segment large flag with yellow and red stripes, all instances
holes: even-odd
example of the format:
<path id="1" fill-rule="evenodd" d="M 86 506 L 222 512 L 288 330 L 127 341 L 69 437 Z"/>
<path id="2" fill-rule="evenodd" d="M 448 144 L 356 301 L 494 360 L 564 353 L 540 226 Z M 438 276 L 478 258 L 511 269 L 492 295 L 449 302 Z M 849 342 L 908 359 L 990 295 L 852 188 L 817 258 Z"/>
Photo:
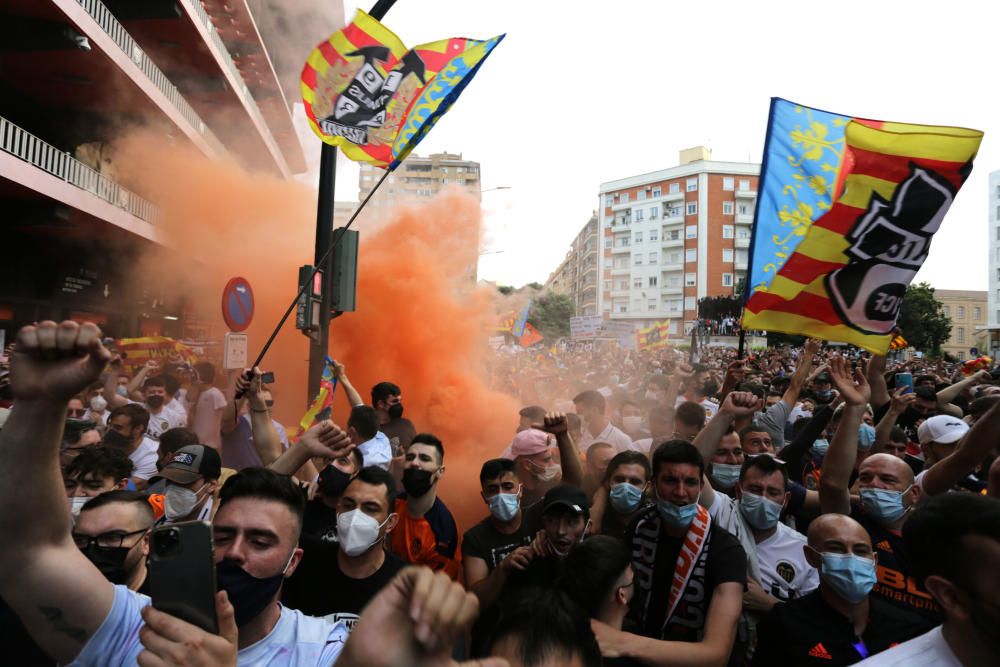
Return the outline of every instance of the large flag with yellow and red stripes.
<path id="1" fill-rule="evenodd" d="M 449 109 L 503 35 L 487 40 L 455 38 L 441 40 L 407 49 L 395 33 L 360 9 L 351 23 L 317 46 L 309 56 L 301 75 L 301 90 L 306 114 L 311 127 L 324 142 L 340 147 L 349 159 L 392 169 L 407 156 L 443 114 Z"/>
<path id="2" fill-rule="evenodd" d="M 785 332 L 850 343 L 882 355 L 888 350 L 904 293 L 929 252 L 931 239 L 969 173 L 984 133 L 976 130 L 867 120 L 821 111 L 776 98 L 772 100 L 749 262 L 743 328 Z"/>
<path id="3" fill-rule="evenodd" d="M 664 347 L 668 344 L 670 320 L 664 320 L 659 322 L 654 323 L 648 327 L 640 329 L 636 332 L 638 351 L 654 350 Z"/>

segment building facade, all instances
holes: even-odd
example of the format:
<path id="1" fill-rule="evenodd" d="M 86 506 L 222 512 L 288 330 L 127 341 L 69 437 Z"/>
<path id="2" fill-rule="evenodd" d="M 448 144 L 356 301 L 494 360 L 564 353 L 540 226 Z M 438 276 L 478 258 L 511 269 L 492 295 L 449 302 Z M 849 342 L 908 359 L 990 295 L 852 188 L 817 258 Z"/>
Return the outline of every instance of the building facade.
<path id="1" fill-rule="evenodd" d="M 709 149 L 698 147 L 680 152 L 679 166 L 604 183 L 600 185 L 599 234 L 601 241 L 598 313 L 613 320 L 628 320 L 641 327 L 662 319 L 671 319 L 671 334 L 681 330 L 683 322 L 696 319 L 699 298 L 733 294 L 747 269 L 759 171 L 758 164 L 713 161 Z"/>
<path id="2" fill-rule="evenodd" d="M 463 159 L 462 154 L 439 153 L 424 157 L 411 154 L 397 169 L 390 173 L 387 179 L 372 198 L 368 205 L 374 210 L 384 210 L 402 202 L 432 197 L 448 188 L 457 186 L 481 201 L 480 163 Z M 361 163 L 359 177 L 359 202 L 364 199 L 386 172 L 382 169 Z"/>
<path id="3" fill-rule="evenodd" d="M 972 290 L 955 290 L 935 289 L 935 296 L 943 305 L 944 312 L 952 321 L 951 335 L 948 340 L 942 347 L 942 353 L 950 354 L 962 361 L 971 358 L 971 349 L 976 347 L 981 354 L 989 354 L 988 332 L 986 330 L 988 315 L 988 292 Z"/>
<path id="4" fill-rule="evenodd" d="M 577 316 L 598 315 L 599 281 L 599 259 L 600 253 L 598 229 L 598 217 L 596 211 L 572 241 L 571 248 L 559 266 L 550 276 L 544 285 L 546 289 L 571 296 L 574 302 Z"/>
<path id="5" fill-rule="evenodd" d="M 988 297 L 988 324 L 990 329 L 1000 329 L 1000 170 L 992 172 L 989 176 L 988 207 L 988 237 L 987 241 L 989 270 L 988 277 L 989 284 Z"/>
<path id="6" fill-rule="evenodd" d="M 230 159 L 249 169 L 287 178 L 307 167 L 292 119 L 287 91 L 297 90 L 299 65 L 293 69 L 287 57 L 279 69 L 295 72 L 293 80 L 282 79 L 269 55 L 272 50 L 299 50 L 303 33 L 292 35 L 280 21 L 258 20 L 252 9 L 270 6 L 260 0 L 233 2 L 226 0 L 4 0 L 0 15 L 7 37 L 0 53 L 0 192 L 4 213 L 4 239 L 0 246 L 0 329 L 10 332 L 22 324 L 45 319 L 87 319 L 99 323 L 109 336 L 164 334 L 181 337 L 195 336 L 184 296 L 171 289 L 172 279 L 137 281 L 126 272 L 139 257 L 155 256 L 180 275 L 193 270 L 195 258 L 177 256 L 157 228 L 157 208 L 140 193 L 128 189 L 116 171 L 112 147 L 124 128 L 140 125 L 156 129 L 167 142 L 193 149 L 211 159 Z M 304 0 L 299 7 L 311 6 L 324 21 L 314 21 L 306 38 L 317 43 L 343 22 L 342 4 Z"/>

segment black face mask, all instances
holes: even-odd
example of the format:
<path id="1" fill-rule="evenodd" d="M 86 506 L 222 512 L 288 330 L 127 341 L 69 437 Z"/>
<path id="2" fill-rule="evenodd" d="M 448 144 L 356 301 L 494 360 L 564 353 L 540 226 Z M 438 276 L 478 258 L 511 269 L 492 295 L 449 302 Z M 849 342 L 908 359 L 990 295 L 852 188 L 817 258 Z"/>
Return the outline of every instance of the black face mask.
<path id="1" fill-rule="evenodd" d="M 404 410 L 404 406 L 400 403 L 395 404 L 391 405 L 387 408 L 387 413 L 389 417 L 393 420 L 398 419 L 402 417 Z"/>
<path id="2" fill-rule="evenodd" d="M 146 399 L 146 405 L 154 410 L 162 407 L 165 401 L 165 397 L 157 395 L 153 395 Z"/>
<path id="3" fill-rule="evenodd" d="M 430 490 L 433 485 L 431 481 L 432 472 L 416 468 L 406 468 L 403 473 L 402 484 L 406 492 L 410 498 L 421 497 L 425 495 Z"/>
<path id="4" fill-rule="evenodd" d="M 242 627 L 258 615 L 272 602 L 284 579 L 284 571 L 268 578 L 257 578 L 247 572 L 234 561 L 226 559 L 216 564 L 216 573 L 218 589 L 225 590 L 234 609 L 235 620 L 238 627 Z"/>
<path id="5" fill-rule="evenodd" d="M 132 443 L 129 437 L 109 428 L 105 433 L 103 437 L 102 443 L 107 446 L 117 449 L 125 449 Z"/>
<path id="6" fill-rule="evenodd" d="M 131 573 L 124 564 L 132 548 L 126 547 L 109 548 L 98 546 L 92 542 L 82 553 L 95 565 L 110 583 L 122 585 L 126 584 Z"/>
<path id="7" fill-rule="evenodd" d="M 350 482 L 354 478 L 351 474 L 343 472 L 331 464 L 321 471 L 318 481 L 319 489 L 325 498 L 332 499 L 339 498 L 343 493 Z"/>

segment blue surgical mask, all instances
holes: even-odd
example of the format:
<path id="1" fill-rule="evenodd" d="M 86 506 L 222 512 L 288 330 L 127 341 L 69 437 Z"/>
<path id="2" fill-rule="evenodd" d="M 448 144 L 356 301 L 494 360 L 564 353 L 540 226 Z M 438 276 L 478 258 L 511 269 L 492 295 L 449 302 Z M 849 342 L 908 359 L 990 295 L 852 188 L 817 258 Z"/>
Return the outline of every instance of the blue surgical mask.
<path id="1" fill-rule="evenodd" d="M 759 495 L 742 491 L 739 503 L 743 516 L 752 527 L 758 530 L 767 530 L 773 528 L 778 522 L 782 509 L 781 505 Z"/>
<path id="2" fill-rule="evenodd" d="M 659 513 L 664 522 L 673 527 L 678 528 L 687 528 L 692 522 L 697 514 L 698 508 L 697 500 L 693 503 L 682 506 L 676 506 L 672 502 L 657 499 L 657 505 Z"/>
<path id="3" fill-rule="evenodd" d="M 829 441 L 824 438 L 822 439 L 817 439 L 813 444 L 811 450 L 816 455 L 821 457 L 825 457 L 829 447 Z"/>
<path id="4" fill-rule="evenodd" d="M 842 554 L 821 552 L 822 563 L 820 569 L 820 576 L 835 592 L 850 603 L 857 603 L 863 600 L 870 592 L 876 583 L 876 565 L 874 560 L 852 554 Z"/>
<path id="5" fill-rule="evenodd" d="M 874 518 L 885 523 L 894 523 L 906 513 L 907 509 L 903 503 L 903 495 L 912 487 L 908 487 L 903 492 L 886 489 L 865 488 L 860 490 L 861 503 L 866 512 Z"/>
<path id="6" fill-rule="evenodd" d="M 733 464 L 712 463 L 710 476 L 716 481 L 718 485 L 726 489 L 730 489 L 734 487 L 739 477 L 741 466 Z"/>
<path id="7" fill-rule="evenodd" d="M 832 395 L 832 390 L 824 390 L 820 391 L 817 391 L 816 394 L 817 397 L 823 400 L 829 399 Z"/>
<path id="8" fill-rule="evenodd" d="M 642 490 L 635 486 L 629 483 L 620 483 L 611 486 L 609 496 L 611 505 L 614 510 L 622 514 L 629 514 L 635 511 L 642 499 Z"/>
<path id="9" fill-rule="evenodd" d="M 859 448 L 863 450 L 868 450 L 875 444 L 876 438 L 876 433 L 875 428 L 867 424 L 861 424 L 859 428 L 858 443 Z"/>
<path id="10" fill-rule="evenodd" d="M 487 499 L 490 512 L 496 519 L 502 522 L 507 522 L 513 519 L 517 514 L 520 507 L 518 494 L 514 493 L 499 493 Z"/>

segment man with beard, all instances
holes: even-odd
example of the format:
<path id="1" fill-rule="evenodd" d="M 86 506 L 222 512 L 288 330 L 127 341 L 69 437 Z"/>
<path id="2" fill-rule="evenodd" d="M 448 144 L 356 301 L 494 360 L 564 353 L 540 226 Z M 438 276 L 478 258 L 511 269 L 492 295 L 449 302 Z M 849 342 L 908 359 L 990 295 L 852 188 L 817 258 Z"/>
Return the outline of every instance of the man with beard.
<path id="1" fill-rule="evenodd" d="M 606 401 L 603 395 L 595 390 L 586 390 L 573 398 L 577 414 L 581 417 L 584 426 L 583 437 L 578 445 L 581 452 L 586 452 L 594 442 L 605 442 L 613 446 L 616 452 L 628 450 L 632 445 L 632 439 L 612 424 L 606 413 Z"/>
<path id="2" fill-rule="evenodd" d="M 122 451 L 131 459 L 134 465 L 132 480 L 136 487 L 141 490 L 145 489 L 149 481 L 157 472 L 158 447 L 157 442 L 149 438 L 146 433 L 150 414 L 138 403 L 130 403 L 114 409 L 109 415 L 108 426 L 103 438 L 103 445 Z"/>
<path id="3" fill-rule="evenodd" d="M 394 453 L 407 451 L 416 434 L 416 429 L 411 421 L 403 417 L 404 407 L 402 403 L 401 390 L 398 386 L 390 382 L 380 382 L 371 389 L 371 404 L 376 410 L 379 421 L 379 430 L 386 436 L 393 447 Z"/>
<path id="4" fill-rule="evenodd" d="M 186 426 L 186 416 L 182 416 L 166 408 L 166 404 L 169 399 L 163 377 L 155 376 L 145 380 L 142 386 L 143 402 L 139 404 L 146 409 L 149 415 L 147 426 L 146 436 L 154 441 L 158 441 L 161 434 L 171 428 Z M 125 405 L 137 403 L 121 396 L 116 393 L 115 373 L 108 376 L 103 395 L 109 409 L 114 410 Z M 120 368 L 121 362 L 117 357 L 112 362 L 112 368 Z M 147 364 L 140 373 L 156 368 L 155 363 L 151 361 L 152 367 Z"/>
<path id="5" fill-rule="evenodd" d="M 100 342 L 101 332 L 94 324 L 44 322 L 21 330 L 12 362 L 14 377 L 13 392 L 17 403 L 0 435 L 0 534 L 19 536 L 0 545 L 0 594 L 24 623 L 34 640 L 59 664 L 134 665 L 141 650 L 140 636 L 145 620 L 159 618 L 149 606 L 149 598 L 121 586 L 113 586 L 81 552 L 66 529 L 70 521 L 58 465 L 58 447 L 67 400 L 95 380 L 111 356 Z M 291 481 L 270 471 L 253 469 L 232 477 L 222 491 L 220 508 L 213 522 L 218 586 L 229 595 L 217 596 L 217 611 L 234 615 L 238 632 L 229 633 L 238 648 L 237 665 L 331 665 L 340 654 L 347 636 L 346 628 L 281 607 L 277 602 L 282 580 L 294 571 L 302 552 L 297 547 L 303 507 L 302 493 Z M 162 622 L 147 629 L 162 636 Z M 194 627 L 173 619 L 175 627 Z M 198 648 L 192 642 L 184 642 L 185 648 Z"/>
<path id="6" fill-rule="evenodd" d="M 416 434 L 406 451 L 402 480 L 404 491 L 395 501 L 395 512 L 399 518 L 399 522 L 390 539 L 390 550 L 404 561 L 416 565 L 425 565 L 436 571 L 443 572 L 456 581 L 461 566 L 460 535 L 457 525 L 451 513 L 437 495 L 437 483 L 445 473 L 443 443 L 432 434 Z"/>

